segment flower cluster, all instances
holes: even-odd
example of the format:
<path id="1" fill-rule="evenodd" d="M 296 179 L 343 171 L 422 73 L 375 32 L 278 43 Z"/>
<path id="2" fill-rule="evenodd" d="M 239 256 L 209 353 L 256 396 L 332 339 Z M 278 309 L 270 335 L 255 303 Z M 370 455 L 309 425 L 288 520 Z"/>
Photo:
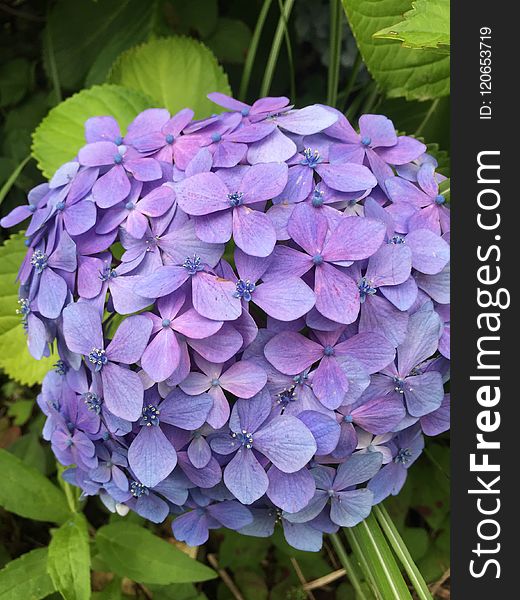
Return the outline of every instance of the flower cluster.
<path id="1" fill-rule="evenodd" d="M 397 135 L 391 120 L 379 115 L 362 115 L 358 133 L 343 115 L 328 106 L 314 105 L 296 111 L 286 98 L 262 98 L 250 106 L 216 92 L 209 97 L 228 111 L 197 122 L 188 108 L 173 116 L 163 109 L 145 110 L 131 123 L 125 136 L 112 117 L 94 117 L 86 122 L 86 145 L 47 182 L 29 192 L 29 202 L 1 220 L 6 228 L 31 217 L 26 231 L 28 252 L 20 270 L 20 312 L 32 355 L 39 360 L 54 346 L 61 358 L 45 379 L 38 401 L 47 418 L 43 434 L 66 469 L 65 477 L 87 495 L 99 495 L 107 507 L 124 515 L 129 509 L 156 523 L 173 514 L 173 535 L 193 546 L 207 541 L 208 530 L 224 526 L 252 536 L 269 536 L 280 522 L 289 543 L 303 550 L 319 550 L 323 533 L 355 525 L 368 515 L 372 505 L 402 488 L 408 468 L 422 452 L 424 434 L 433 436 L 449 428 L 449 398 L 444 392 L 449 356 L 449 211 L 438 187 L 444 178 L 436 172 L 436 162 L 419 140 Z"/>

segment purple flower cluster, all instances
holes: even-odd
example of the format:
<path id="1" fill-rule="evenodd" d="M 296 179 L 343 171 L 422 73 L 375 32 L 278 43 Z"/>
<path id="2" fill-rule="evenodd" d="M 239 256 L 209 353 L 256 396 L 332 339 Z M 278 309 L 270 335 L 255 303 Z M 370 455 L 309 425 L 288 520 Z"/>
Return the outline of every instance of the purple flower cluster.
<path id="1" fill-rule="evenodd" d="M 206 542 L 209 530 L 224 526 L 252 536 L 269 536 L 278 521 L 289 543 L 303 550 L 319 550 L 323 533 L 358 524 L 385 496 L 398 493 L 424 444 L 422 434 L 436 435 L 449 427 L 449 397 L 443 392 L 449 365 L 449 211 L 438 188 L 443 179 L 421 141 L 396 134 L 392 121 L 381 115 L 363 115 L 357 132 L 340 112 L 320 104 L 294 110 L 287 98 L 262 98 L 250 106 L 216 92 L 209 97 L 228 111 L 197 122 L 188 108 L 173 117 L 164 109 L 145 110 L 130 125 L 124 137 L 113 117 L 96 117 L 86 121 L 86 145 L 47 182 L 29 192 L 29 205 L 17 208 L 0 223 L 7 228 L 31 217 L 26 233 L 28 252 L 20 270 L 20 312 L 32 355 L 39 360 L 54 344 L 61 359 L 46 377 L 38 401 L 47 418 L 44 433 L 60 463 L 69 467 L 64 477 L 88 495 L 98 494 L 109 509 L 125 514 L 130 509 L 156 523 L 173 514 L 173 535 L 193 546 Z"/>

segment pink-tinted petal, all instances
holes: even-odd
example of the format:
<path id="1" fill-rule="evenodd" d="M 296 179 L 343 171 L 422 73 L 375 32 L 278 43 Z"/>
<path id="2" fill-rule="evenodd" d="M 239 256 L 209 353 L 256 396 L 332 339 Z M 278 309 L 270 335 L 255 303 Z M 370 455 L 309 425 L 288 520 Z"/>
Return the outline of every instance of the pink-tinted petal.
<path id="1" fill-rule="evenodd" d="M 158 382 L 166 380 L 172 373 L 179 364 L 180 356 L 180 348 L 175 333 L 168 327 L 162 329 L 152 340 L 144 352 L 141 359 L 141 366 L 150 378 L 154 381 Z"/>
<path id="2" fill-rule="evenodd" d="M 242 360 L 232 365 L 227 371 L 220 376 L 220 384 L 224 389 L 241 398 L 251 398 L 261 390 L 265 385 L 267 381 L 267 373 L 253 361 Z"/>
<path id="3" fill-rule="evenodd" d="M 345 217 L 341 219 L 330 236 L 323 249 L 322 255 L 324 259 L 331 262 L 340 261 L 360 260 L 368 257 L 375 253 L 383 242 L 386 231 L 385 225 L 381 221 L 362 217 Z"/>
<path id="4" fill-rule="evenodd" d="M 297 151 L 296 144 L 288 137 L 277 128 L 263 139 L 249 145 L 249 149 L 247 153 L 247 161 L 252 164 L 275 162 L 279 163 L 284 162 L 291 158 Z"/>
<path id="5" fill-rule="evenodd" d="M 330 319 L 339 323 L 348 324 L 354 322 L 358 315 L 360 303 L 359 290 L 355 282 L 346 274 L 328 263 L 324 263 L 315 269 L 315 285 L 314 289 L 316 296 L 316 308 L 321 314 Z"/>
<path id="6" fill-rule="evenodd" d="M 215 173 L 200 173 L 178 183 L 176 187 L 176 196 L 177 202 L 184 212 L 191 215 L 204 215 L 223 210 L 229 208 L 228 190 L 226 185 L 222 181 Z"/>
<path id="7" fill-rule="evenodd" d="M 309 367 L 323 356 L 323 349 L 321 345 L 316 343 L 300 334 L 295 332 L 279 333 L 267 343 L 264 349 L 265 358 L 277 369 L 283 373 L 290 375 L 295 375 L 300 373 Z"/>
<path id="8" fill-rule="evenodd" d="M 96 203 L 101 208 L 109 208 L 124 200 L 129 194 L 131 189 L 131 185 L 125 170 L 120 164 L 113 167 L 94 184 L 92 190 L 92 197 Z"/>
<path id="9" fill-rule="evenodd" d="M 254 256 L 263 257 L 269 256 L 272 252 L 276 243 L 276 233 L 270 219 L 263 213 L 253 210 L 246 206 L 240 206 L 233 211 L 233 233 L 235 244 L 247 254 Z"/>
<path id="10" fill-rule="evenodd" d="M 148 342 L 153 326 L 152 321 L 143 315 L 135 315 L 127 318 L 120 324 L 112 340 L 106 350 L 107 357 L 113 361 L 128 364 L 136 363 L 141 357 Z"/>
<path id="11" fill-rule="evenodd" d="M 338 407 L 343 403 L 345 394 L 348 390 L 348 377 L 335 358 L 324 356 L 321 360 L 319 365 L 313 376 L 313 391 L 322 404 L 330 409 L 334 409 Z"/>
<path id="12" fill-rule="evenodd" d="M 368 168 L 359 164 L 346 163 L 344 164 L 325 164 L 317 166 L 317 171 L 329 188 L 343 192 L 358 192 L 374 188 L 377 184 L 377 180 Z"/>
<path id="13" fill-rule="evenodd" d="M 283 281 L 279 280 L 270 280 L 258 286 L 253 293 L 253 302 L 265 311 L 269 316 L 282 321 L 293 321 L 305 315 L 314 306 L 316 298 L 313 292 L 301 279 L 292 277 Z"/>
<path id="14" fill-rule="evenodd" d="M 192 299 L 195 310 L 204 317 L 215 320 L 226 321 L 234 320 L 239 317 L 242 311 L 242 307 L 239 299 L 233 296 L 236 288 L 235 283 L 204 272 L 200 272 L 192 278 Z"/>

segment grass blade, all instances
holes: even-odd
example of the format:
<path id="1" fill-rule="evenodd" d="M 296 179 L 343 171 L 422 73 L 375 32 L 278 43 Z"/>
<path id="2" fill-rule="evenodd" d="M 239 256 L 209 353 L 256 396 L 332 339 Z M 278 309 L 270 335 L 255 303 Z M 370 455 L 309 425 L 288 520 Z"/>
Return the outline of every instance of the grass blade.
<path id="1" fill-rule="evenodd" d="M 283 7 L 283 11 L 280 16 L 273 40 L 271 51 L 269 55 L 261 86 L 260 96 L 263 97 L 268 95 L 270 90 L 274 73 L 278 59 L 280 49 L 285 30 L 294 4 L 294 0 L 286 0 Z"/>
<path id="2" fill-rule="evenodd" d="M 358 579 L 356 571 L 344 547 L 338 534 L 335 533 L 330 535 L 331 540 L 339 560 L 346 571 L 347 576 L 355 591 L 357 600 L 369 600 L 366 595 L 362 587 L 360 580 Z"/>
<path id="3" fill-rule="evenodd" d="M 390 544 L 409 577 L 420 600 L 432 600 L 431 594 L 425 581 L 413 560 L 405 544 L 395 526 L 391 518 L 383 505 L 373 507 L 374 513 Z"/>
<path id="4" fill-rule="evenodd" d="M 239 92 L 239 98 L 241 101 L 245 101 L 248 88 L 257 52 L 260 39 L 271 4 L 273 0 L 264 0 L 262 7 L 259 14 L 244 66 Z"/>
<path id="5" fill-rule="evenodd" d="M 339 75 L 341 53 L 342 31 L 342 24 L 343 12 L 340 0 L 330 0 L 330 34 L 329 55 L 328 78 L 327 105 L 336 106 L 338 93 Z"/>
<path id="6" fill-rule="evenodd" d="M 379 598 L 383 600 L 411 600 L 412 597 L 398 565 L 383 533 L 375 517 L 372 515 L 355 527 L 346 530 L 350 542 L 352 538 L 352 548 L 362 567 L 368 580 L 372 582 Z"/>

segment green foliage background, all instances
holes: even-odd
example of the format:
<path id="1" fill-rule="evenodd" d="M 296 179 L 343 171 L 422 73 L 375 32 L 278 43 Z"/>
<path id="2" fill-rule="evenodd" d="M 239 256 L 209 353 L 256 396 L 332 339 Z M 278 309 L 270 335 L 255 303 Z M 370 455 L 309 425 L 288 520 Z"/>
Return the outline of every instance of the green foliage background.
<path id="1" fill-rule="evenodd" d="M 163 105 L 173 112 L 190 105 L 201 118 L 215 111 L 205 94 L 216 89 L 252 102 L 259 95 L 288 95 L 296 105 L 325 101 L 344 111 L 354 122 L 361 113 L 380 112 L 392 118 L 397 130 L 423 138 L 439 162 L 440 170 L 449 177 L 449 0 L 143 0 L 11 0 L 0 3 L 0 198 L 2 216 L 26 200 L 27 191 L 51 175 L 60 164 L 74 157 L 84 140 L 82 122 L 91 115 L 112 114 L 124 128 L 141 109 Z M 80 501 L 78 491 L 65 483 L 49 449 L 41 439 L 43 417 L 35 405 L 38 384 L 55 359 L 36 362 L 28 354 L 17 310 L 16 272 L 24 254 L 23 233 L 0 230 L 0 363 L 0 600 L 53 598 L 66 600 L 140 598 L 187 600 L 295 600 L 299 599 L 398 600 L 405 598 L 449 598 L 449 438 L 445 435 L 427 442 L 426 451 L 414 467 L 401 494 L 386 501 L 365 523 L 343 534 L 326 539 L 320 555 L 290 549 L 278 529 L 273 539 L 249 538 L 230 531 L 215 531 L 206 545 L 194 551 L 173 540 L 169 522 L 154 528 L 133 513 L 123 517 L 109 514 L 96 497 Z"/>

